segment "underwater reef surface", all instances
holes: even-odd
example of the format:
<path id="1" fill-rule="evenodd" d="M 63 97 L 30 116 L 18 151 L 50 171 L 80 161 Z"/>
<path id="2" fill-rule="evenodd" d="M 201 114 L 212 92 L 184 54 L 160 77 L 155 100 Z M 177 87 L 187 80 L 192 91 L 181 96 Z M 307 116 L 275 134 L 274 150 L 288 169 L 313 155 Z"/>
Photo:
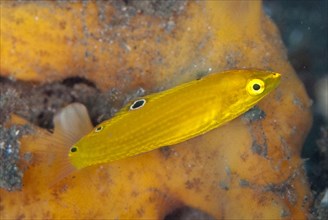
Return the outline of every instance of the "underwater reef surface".
<path id="1" fill-rule="evenodd" d="M 312 123 L 311 102 L 302 83 L 289 63 L 277 28 L 265 14 L 260 1 L 144 1 L 78 2 L 18 1 L 14 2 L 1 2 L 1 54 L 0 79 L 1 159 L 12 155 L 10 168 L 1 165 L 2 180 L 7 179 L 0 190 L 0 204 L 1 218 L 135 218 L 170 219 L 176 217 L 196 215 L 205 218 L 309 218 L 312 196 L 305 173 L 303 160 L 300 156 L 303 144 Z M 86 168 L 50 187 L 48 181 L 56 174 L 50 165 L 39 160 L 35 153 L 51 142 L 55 143 L 58 136 L 52 121 L 54 114 L 69 103 L 80 102 L 86 105 L 94 125 L 109 118 L 126 102 L 139 96 L 166 89 L 211 73 L 240 68 L 254 68 L 272 70 L 283 74 L 280 87 L 258 104 L 254 109 L 224 126 L 191 140 L 134 157 L 108 164 Z M 43 128 L 55 130 L 48 140 L 40 134 Z M 14 154 L 8 154 L 8 141 L 15 147 Z M 17 156 L 18 149 L 20 154 L 20 160 Z M 22 139 L 19 134 L 26 134 Z M 19 160 L 19 166 L 14 165 Z"/>

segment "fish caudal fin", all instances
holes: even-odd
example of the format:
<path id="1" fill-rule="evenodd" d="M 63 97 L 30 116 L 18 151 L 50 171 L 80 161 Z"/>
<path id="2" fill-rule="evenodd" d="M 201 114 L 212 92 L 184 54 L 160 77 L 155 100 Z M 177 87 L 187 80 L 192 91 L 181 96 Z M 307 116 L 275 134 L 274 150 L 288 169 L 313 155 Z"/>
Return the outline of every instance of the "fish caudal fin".
<path id="1" fill-rule="evenodd" d="M 46 163 L 48 168 L 49 168 L 47 176 L 49 177 L 47 182 L 49 186 L 53 186 L 64 178 L 68 176 L 72 173 L 77 170 L 72 164 L 69 157 L 69 151 L 72 145 L 76 143 L 79 139 L 85 135 L 93 129 L 86 107 L 84 105 L 77 103 L 73 103 L 64 108 L 58 113 L 54 117 L 54 134 L 44 131 L 40 132 L 41 137 L 41 143 L 37 143 L 40 148 L 34 152 L 36 157 L 36 161 L 42 160 L 41 164 L 42 163 Z"/>
<path id="2" fill-rule="evenodd" d="M 72 103 L 64 108 L 58 113 L 55 115 L 54 120 L 55 134 L 58 133 L 61 137 L 65 138 L 65 140 L 70 146 L 74 144 L 82 137 L 89 133 L 93 128 L 91 121 L 86 108 L 83 104 L 77 103 Z"/>

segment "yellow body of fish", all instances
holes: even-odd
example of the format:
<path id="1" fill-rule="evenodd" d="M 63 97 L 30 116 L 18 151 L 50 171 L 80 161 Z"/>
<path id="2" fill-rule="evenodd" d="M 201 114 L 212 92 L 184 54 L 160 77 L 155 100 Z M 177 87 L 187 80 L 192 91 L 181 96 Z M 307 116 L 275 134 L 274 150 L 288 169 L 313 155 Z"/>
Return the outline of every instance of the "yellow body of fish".
<path id="1" fill-rule="evenodd" d="M 93 165 L 122 159 L 156 149 L 165 146 L 176 144 L 202 134 L 219 126 L 235 118 L 248 110 L 279 84 L 280 80 L 280 74 L 268 71 L 250 70 L 233 70 L 220 73 L 212 74 L 197 80 L 186 83 L 165 91 L 149 95 L 138 99 L 128 104 L 112 118 L 100 124 L 70 148 L 69 152 L 67 152 L 70 163 L 77 169 Z"/>

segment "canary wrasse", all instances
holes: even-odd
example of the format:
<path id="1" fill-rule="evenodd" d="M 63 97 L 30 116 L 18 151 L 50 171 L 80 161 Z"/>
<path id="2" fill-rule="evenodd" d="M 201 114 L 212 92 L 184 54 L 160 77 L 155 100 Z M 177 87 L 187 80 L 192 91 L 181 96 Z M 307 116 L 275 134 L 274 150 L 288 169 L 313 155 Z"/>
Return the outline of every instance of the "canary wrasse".
<path id="1" fill-rule="evenodd" d="M 144 153 L 166 146 L 173 145 L 203 134 L 232 120 L 247 111 L 278 86 L 281 74 L 275 72 L 255 70 L 232 70 L 220 73 L 215 73 L 193 81 L 179 85 L 170 89 L 133 100 L 121 109 L 115 116 L 93 128 L 86 110 L 82 104 L 71 104 L 55 117 L 55 129 L 65 136 L 69 137 L 65 147 L 60 150 L 59 163 L 65 164 L 60 171 L 62 177 L 75 170 L 97 164 L 108 163 Z"/>

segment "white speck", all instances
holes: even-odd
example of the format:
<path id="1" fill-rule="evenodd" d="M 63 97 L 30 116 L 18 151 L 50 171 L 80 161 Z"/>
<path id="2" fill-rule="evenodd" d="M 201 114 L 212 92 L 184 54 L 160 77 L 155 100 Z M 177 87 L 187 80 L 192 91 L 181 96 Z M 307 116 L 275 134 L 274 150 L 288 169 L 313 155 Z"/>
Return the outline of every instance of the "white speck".
<path id="1" fill-rule="evenodd" d="M 9 148 L 6 150 L 8 154 L 11 154 L 13 152 L 12 148 Z"/>
<path id="2" fill-rule="evenodd" d="M 4 142 L 1 142 L 0 145 L 0 149 L 4 149 Z"/>
<path id="3" fill-rule="evenodd" d="M 141 96 L 145 95 L 145 89 L 144 89 L 142 87 L 138 88 L 138 90 L 136 92 L 137 96 Z"/>
<path id="4" fill-rule="evenodd" d="M 175 22 L 171 20 L 167 22 L 166 27 L 167 31 L 169 31 L 169 32 L 173 30 L 175 26 Z"/>
<path id="5" fill-rule="evenodd" d="M 123 45 L 124 47 L 127 51 L 131 51 L 131 48 L 128 44 L 124 43 Z"/>
<path id="6" fill-rule="evenodd" d="M 20 132 L 20 130 L 17 130 L 15 133 L 16 137 Z"/>
<path id="7" fill-rule="evenodd" d="M 212 70 L 211 66 L 209 69 L 208 67 L 208 71 L 211 72 Z"/>
<path id="8" fill-rule="evenodd" d="M 324 206 L 328 206 L 328 189 L 326 189 L 325 192 L 325 194 L 321 201 L 321 205 Z"/>
<path id="9" fill-rule="evenodd" d="M 225 166 L 225 171 L 227 175 L 230 175 L 231 173 L 231 171 L 229 167 L 227 166 Z"/>

